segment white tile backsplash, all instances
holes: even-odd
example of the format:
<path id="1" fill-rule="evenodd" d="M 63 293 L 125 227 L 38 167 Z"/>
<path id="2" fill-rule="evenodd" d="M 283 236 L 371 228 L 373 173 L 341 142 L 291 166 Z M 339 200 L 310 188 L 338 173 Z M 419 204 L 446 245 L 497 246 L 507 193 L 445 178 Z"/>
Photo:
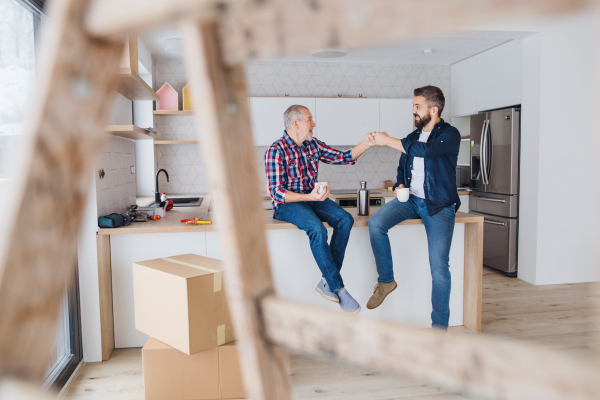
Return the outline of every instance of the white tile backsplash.
<path id="1" fill-rule="evenodd" d="M 438 65 L 415 65 L 274 61 L 248 64 L 245 70 L 249 96 L 336 97 L 340 95 L 344 97 L 412 98 L 414 89 L 426 85 L 434 85 L 442 89 L 446 98 L 444 116 L 450 115 L 450 66 Z M 395 181 L 400 152 L 386 147 L 375 147 L 370 149 L 352 166 L 339 166 L 319 163 L 319 180 L 329 182 L 332 189 L 358 189 L 360 180 L 367 180 L 369 189 L 383 188 L 385 179 Z M 167 169 L 171 181 L 167 183 L 163 174 L 159 180 L 160 190 L 175 194 L 196 193 L 205 193 L 209 192 L 205 166 L 202 159 L 201 145 L 156 145 L 157 168 Z M 201 140 L 201 134 L 193 116 L 155 116 L 155 125 L 160 140 Z M 176 60 L 157 59 L 155 65 L 155 89 L 167 82 L 179 92 L 181 109 L 181 92 L 187 81 L 183 62 Z M 265 190 L 266 181 L 263 158 L 267 147 L 256 146 L 255 151 L 261 190 Z M 351 146 L 339 146 L 341 150 Z"/>
<path id="2" fill-rule="evenodd" d="M 136 203 L 136 175 L 131 173 L 130 167 L 135 165 L 135 147 L 134 142 L 129 140 L 111 136 L 103 152 L 96 163 L 95 174 L 96 172 L 96 184 L 98 217 L 112 213 L 124 213 L 130 205 Z M 98 172 L 102 168 L 106 174 L 104 179 L 100 179 Z"/>

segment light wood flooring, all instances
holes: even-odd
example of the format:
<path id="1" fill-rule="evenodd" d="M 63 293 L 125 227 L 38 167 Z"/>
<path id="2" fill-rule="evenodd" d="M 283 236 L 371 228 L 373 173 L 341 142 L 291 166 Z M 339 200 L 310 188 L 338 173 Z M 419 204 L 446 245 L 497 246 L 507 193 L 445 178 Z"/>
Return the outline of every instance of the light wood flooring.
<path id="1" fill-rule="evenodd" d="M 549 349 L 573 353 L 586 357 L 598 357 L 600 353 L 600 336 L 597 331 L 600 315 L 595 305 L 600 302 L 600 284 L 596 283 L 538 286 L 534 286 L 515 278 L 509 278 L 490 269 L 484 269 L 483 286 L 483 334 L 504 337 L 536 343 Z M 318 359 L 292 354 L 290 356 L 294 399 L 348 400 L 385 399 L 445 400 L 470 399 L 457 393 L 445 392 L 435 386 L 405 378 L 385 375 L 328 363 Z M 86 400 L 107 399 L 122 400 L 143 399 L 143 380 L 140 349 L 121 349 L 115 351 L 109 361 L 101 363 L 87 363 L 69 393 L 70 398 Z M 466 328 L 451 328 L 452 334 L 467 333 Z"/>

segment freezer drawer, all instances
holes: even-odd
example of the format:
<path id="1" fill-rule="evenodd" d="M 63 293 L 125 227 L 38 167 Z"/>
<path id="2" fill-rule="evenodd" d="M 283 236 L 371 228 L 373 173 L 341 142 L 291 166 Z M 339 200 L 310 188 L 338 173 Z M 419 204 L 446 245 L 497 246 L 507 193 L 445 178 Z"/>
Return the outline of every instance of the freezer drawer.
<path id="1" fill-rule="evenodd" d="M 469 208 L 474 211 L 489 214 L 498 215 L 504 217 L 509 217 L 514 218 L 518 216 L 518 196 L 514 196 L 488 193 L 482 192 L 470 192 L 469 197 Z"/>
<path id="2" fill-rule="evenodd" d="M 483 264 L 489 267 L 505 272 L 506 274 L 515 275 L 517 271 L 517 236 L 518 220 L 514 219 L 485 215 L 472 211 L 469 213 L 484 216 L 484 237 Z"/>

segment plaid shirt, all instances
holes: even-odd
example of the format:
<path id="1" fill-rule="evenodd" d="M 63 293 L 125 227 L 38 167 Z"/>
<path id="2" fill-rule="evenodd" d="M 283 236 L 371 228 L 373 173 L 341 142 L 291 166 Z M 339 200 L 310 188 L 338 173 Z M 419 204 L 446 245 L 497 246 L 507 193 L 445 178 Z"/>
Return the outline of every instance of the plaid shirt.
<path id="1" fill-rule="evenodd" d="M 268 183 L 268 187 L 274 209 L 285 202 L 285 194 L 289 191 L 297 193 L 311 193 L 317 181 L 319 161 L 329 164 L 356 164 L 349 149 L 342 151 L 332 148 L 315 138 L 305 142 L 299 147 L 288 135 L 284 130 L 284 135 L 270 146 L 265 153 L 265 167 Z"/>

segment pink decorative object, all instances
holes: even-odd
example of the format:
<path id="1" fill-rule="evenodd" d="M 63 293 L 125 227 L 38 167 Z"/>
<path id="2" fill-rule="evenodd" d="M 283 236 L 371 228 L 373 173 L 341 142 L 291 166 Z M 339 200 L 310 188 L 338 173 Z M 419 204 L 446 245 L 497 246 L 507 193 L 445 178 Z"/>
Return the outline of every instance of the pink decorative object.
<path id="1" fill-rule="evenodd" d="M 157 107 L 158 110 L 178 110 L 178 93 L 169 83 L 165 83 L 157 92 L 160 98 Z"/>

